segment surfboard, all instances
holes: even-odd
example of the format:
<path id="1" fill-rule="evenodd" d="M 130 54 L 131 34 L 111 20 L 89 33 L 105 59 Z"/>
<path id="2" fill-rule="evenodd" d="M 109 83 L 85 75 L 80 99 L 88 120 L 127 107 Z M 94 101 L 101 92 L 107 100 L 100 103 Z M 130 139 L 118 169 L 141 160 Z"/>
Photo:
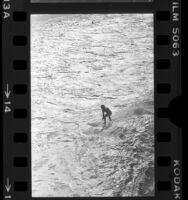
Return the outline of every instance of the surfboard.
<path id="1" fill-rule="evenodd" d="M 107 129 L 111 127 L 112 126 L 112 122 L 110 122 L 106 124 L 105 124 L 101 122 L 91 122 L 93 123 L 88 123 L 88 125 L 94 128 L 94 132 L 97 133 L 103 132 L 102 131 Z"/>
<path id="2" fill-rule="evenodd" d="M 91 122 L 93 123 L 88 123 L 88 125 L 94 127 L 98 127 L 102 125 L 102 123 L 98 122 Z"/>

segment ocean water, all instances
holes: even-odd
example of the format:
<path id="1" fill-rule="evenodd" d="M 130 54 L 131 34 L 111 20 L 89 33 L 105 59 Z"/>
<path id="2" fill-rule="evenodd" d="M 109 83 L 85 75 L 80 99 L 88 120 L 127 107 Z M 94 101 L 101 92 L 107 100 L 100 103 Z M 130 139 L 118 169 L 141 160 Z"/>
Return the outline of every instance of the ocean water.
<path id="1" fill-rule="evenodd" d="M 39 197 L 111 196 L 154 196 L 154 138 L 153 95 L 154 76 L 153 51 L 153 14 L 98 14 L 86 15 L 31 15 L 31 103 L 32 125 L 31 129 L 32 139 L 32 197 Z M 106 105 L 113 111 L 112 122 L 107 121 L 107 126 L 103 125 L 100 104 Z"/>

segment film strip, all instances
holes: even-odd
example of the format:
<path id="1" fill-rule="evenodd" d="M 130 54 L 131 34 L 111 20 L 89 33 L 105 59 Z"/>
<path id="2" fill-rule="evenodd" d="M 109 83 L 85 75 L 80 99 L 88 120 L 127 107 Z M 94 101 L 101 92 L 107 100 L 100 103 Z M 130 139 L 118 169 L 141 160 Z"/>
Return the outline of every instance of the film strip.
<path id="1" fill-rule="evenodd" d="M 31 15 L 47 15 L 88 14 L 115 14 L 119 13 L 124 14 L 140 14 L 144 13 L 153 15 L 153 38 L 154 46 L 153 50 L 154 66 L 154 147 L 154 191 L 153 195 L 122 195 L 122 197 L 129 199 L 129 198 L 158 199 L 182 199 L 182 174 L 181 170 L 182 158 L 181 143 L 182 145 L 181 122 L 174 114 L 174 109 L 180 103 L 181 95 L 181 25 L 181 0 L 155 0 L 152 2 L 136 1 L 132 2 L 116 1 L 102 1 L 82 2 L 76 1 L 60 3 L 62 2 L 51 3 L 49 0 L 45 3 L 22 0 L 13 1 L 9 0 L 2 0 L 2 10 L 3 18 L 2 22 L 3 54 L 2 70 L 3 74 L 3 110 L 3 177 L 3 199 L 24 199 L 55 198 L 67 198 L 67 193 L 63 196 L 45 195 L 45 191 L 48 190 L 48 185 L 43 185 L 43 196 L 33 196 L 31 191 L 36 189 L 32 185 L 32 164 L 32 133 L 31 129 L 32 123 L 31 109 L 32 105 L 31 94 L 31 68 L 33 67 L 31 61 L 31 48 L 32 44 L 31 33 L 32 30 Z M 74 195 L 68 197 L 79 198 L 85 197 L 96 198 L 102 198 L 107 196 L 99 195 L 93 196 L 88 193 L 88 195 Z M 120 194 L 113 195 L 108 196 L 119 198 Z M 61 189 L 67 191 L 66 187 L 60 186 L 65 189 Z M 63 179 L 67 179 L 62 174 Z M 141 22 L 138 21 L 138 27 Z M 45 168 L 43 173 L 46 173 Z M 42 174 L 37 175 L 42 177 Z"/>

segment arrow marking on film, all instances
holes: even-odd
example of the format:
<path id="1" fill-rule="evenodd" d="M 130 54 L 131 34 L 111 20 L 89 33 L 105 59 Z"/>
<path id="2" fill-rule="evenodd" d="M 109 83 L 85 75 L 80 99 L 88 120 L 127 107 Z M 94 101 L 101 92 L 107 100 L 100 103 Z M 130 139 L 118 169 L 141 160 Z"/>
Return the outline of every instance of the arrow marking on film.
<path id="1" fill-rule="evenodd" d="M 7 182 L 5 186 L 5 187 L 7 191 L 8 192 L 9 192 L 11 188 L 11 184 L 9 182 L 9 178 L 7 178 Z"/>
<path id="2" fill-rule="evenodd" d="M 9 98 L 11 91 L 10 92 L 9 87 L 7 83 L 6 88 L 5 95 L 7 99 Z"/>

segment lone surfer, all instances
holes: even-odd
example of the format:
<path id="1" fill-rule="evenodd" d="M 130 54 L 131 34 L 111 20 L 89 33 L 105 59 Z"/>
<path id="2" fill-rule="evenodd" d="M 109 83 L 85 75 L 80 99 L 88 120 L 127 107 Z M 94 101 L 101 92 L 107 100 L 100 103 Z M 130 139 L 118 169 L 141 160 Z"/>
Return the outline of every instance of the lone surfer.
<path id="1" fill-rule="evenodd" d="M 106 124 L 106 117 L 108 117 L 111 122 L 111 119 L 112 111 L 108 108 L 103 105 L 101 105 L 102 112 L 103 118 L 102 119 L 104 120 L 104 124 Z"/>

